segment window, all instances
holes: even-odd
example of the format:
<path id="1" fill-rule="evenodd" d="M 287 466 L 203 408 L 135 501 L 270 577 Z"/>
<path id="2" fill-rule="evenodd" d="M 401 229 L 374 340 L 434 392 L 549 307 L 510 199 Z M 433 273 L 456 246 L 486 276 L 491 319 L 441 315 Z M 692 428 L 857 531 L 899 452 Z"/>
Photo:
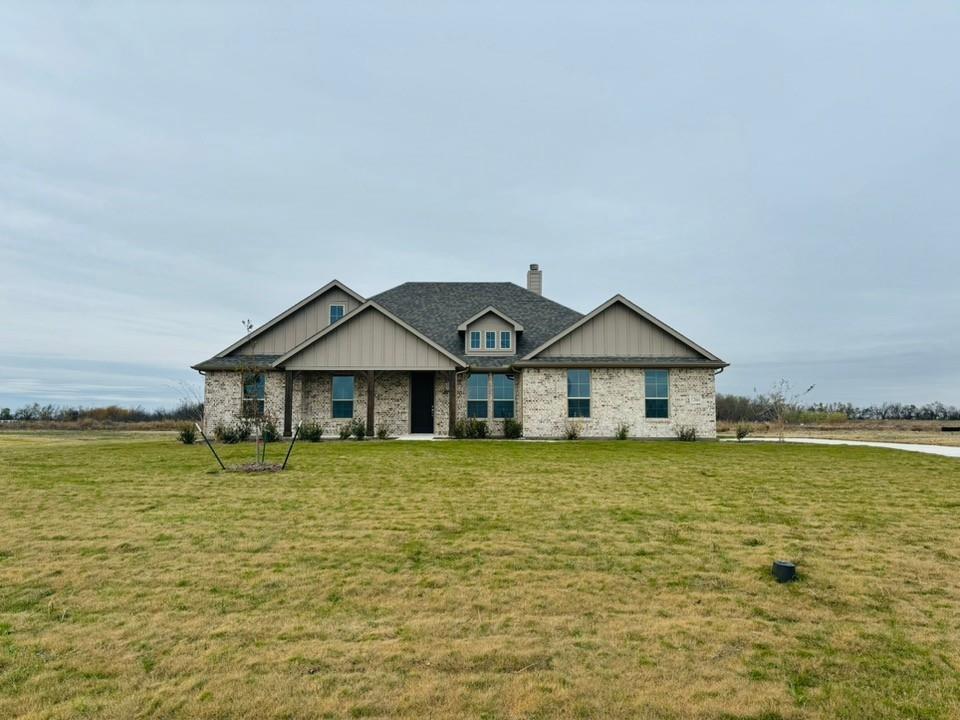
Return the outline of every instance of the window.
<path id="1" fill-rule="evenodd" d="M 669 370 L 645 370 L 645 410 L 647 418 L 669 418 Z"/>
<path id="2" fill-rule="evenodd" d="M 501 349 L 510 349 L 512 344 L 511 331 L 500 331 L 500 345 Z"/>
<path id="3" fill-rule="evenodd" d="M 332 377 L 332 418 L 353 418 L 354 391 L 354 377 L 346 375 L 342 376 L 337 375 Z"/>
<path id="4" fill-rule="evenodd" d="M 590 370 L 570 369 L 568 373 L 568 417 L 590 417 Z"/>
<path id="5" fill-rule="evenodd" d="M 481 346 L 481 335 L 480 331 L 471 331 L 470 336 L 470 350 L 480 350 Z"/>
<path id="6" fill-rule="evenodd" d="M 329 307 L 329 320 L 331 325 L 336 322 L 342 318 L 344 314 L 345 308 L 343 304 L 331 304 Z"/>
<path id="7" fill-rule="evenodd" d="M 242 392 L 241 413 L 243 417 L 261 417 L 264 415 L 265 403 L 265 375 L 261 373 L 244 373 L 242 381 Z"/>
<path id="8" fill-rule="evenodd" d="M 514 413 L 515 382 L 513 375 L 501 374 L 493 374 L 493 418 L 514 418 Z"/>
<path id="9" fill-rule="evenodd" d="M 486 331 L 485 336 L 485 348 L 489 350 L 496 349 L 496 337 L 497 333 L 494 331 Z"/>
<path id="10" fill-rule="evenodd" d="M 487 391 L 488 383 L 488 376 L 485 374 L 477 374 L 468 376 L 467 395 L 467 416 L 470 418 L 486 418 L 488 413 Z"/>

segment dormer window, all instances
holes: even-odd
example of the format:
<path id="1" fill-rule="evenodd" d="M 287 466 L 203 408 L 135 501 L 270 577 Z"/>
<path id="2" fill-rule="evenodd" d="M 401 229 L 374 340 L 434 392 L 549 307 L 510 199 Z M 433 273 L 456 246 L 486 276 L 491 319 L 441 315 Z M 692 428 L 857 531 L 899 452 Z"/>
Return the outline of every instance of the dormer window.
<path id="1" fill-rule="evenodd" d="M 458 331 L 464 333 L 463 338 L 465 352 L 469 355 L 484 355 L 488 353 L 494 354 L 511 355 L 515 354 L 515 346 L 524 328 L 520 324 L 492 306 L 488 306 L 462 322 L 458 327 Z"/>

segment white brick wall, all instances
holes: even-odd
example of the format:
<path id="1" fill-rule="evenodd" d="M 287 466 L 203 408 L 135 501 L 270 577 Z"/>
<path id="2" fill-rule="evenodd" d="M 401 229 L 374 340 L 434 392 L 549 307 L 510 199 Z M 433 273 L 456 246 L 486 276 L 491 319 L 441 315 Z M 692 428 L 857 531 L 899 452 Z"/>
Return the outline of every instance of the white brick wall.
<path id="1" fill-rule="evenodd" d="M 241 419 L 242 373 L 238 371 L 209 371 L 205 373 L 204 396 L 204 417 L 203 426 L 206 433 L 211 435 L 218 425 L 233 426 Z M 264 408 L 265 416 L 274 422 L 278 430 L 282 431 L 285 381 L 283 372 L 270 371 L 265 373 L 265 399 Z"/>
<path id="2" fill-rule="evenodd" d="M 567 419 L 567 369 L 528 368 L 523 371 L 522 397 L 524 437 L 563 437 L 568 422 L 580 423 L 582 437 L 613 437 L 620 422 L 630 424 L 630 437 L 675 437 L 676 429 L 681 425 L 695 427 L 698 437 L 713 439 L 716 435 L 714 375 L 713 369 L 675 368 L 670 370 L 670 417 L 665 420 L 645 418 L 645 393 L 644 370 L 631 368 L 596 368 L 591 370 L 591 418 Z"/>

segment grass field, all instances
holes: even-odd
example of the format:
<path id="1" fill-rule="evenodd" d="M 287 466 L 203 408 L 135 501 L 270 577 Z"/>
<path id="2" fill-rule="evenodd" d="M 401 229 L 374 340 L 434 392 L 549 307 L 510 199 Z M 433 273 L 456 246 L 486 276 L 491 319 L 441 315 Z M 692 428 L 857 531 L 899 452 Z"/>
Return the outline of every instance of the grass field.
<path id="1" fill-rule="evenodd" d="M 960 463 L 951 459 L 865 448 L 699 443 L 335 442 L 297 446 L 289 472 L 264 476 L 215 472 L 207 449 L 176 445 L 168 435 L 0 435 L 0 718 L 273 718 L 356 717 L 595 718 L 960 718 Z M 779 586 L 769 578 L 773 558 L 795 559 L 801 581 Z M 252 454 L 251 447 L 224 448 L 233 462 Z"/>
<path id="2" fill-rule="evenodd" d="M 787 437 L 806 437 L 845 440 L 859 440 L 925 444 L 951 446 L 960 446 L 960 432 L 943 432 L 941 428 L 945 426 L 960 427 L 960 421 L 883 420 L 883 421 L 852 420 L 842 422 L 807 424 L 792 424 L 785 426 L 784 432 Z M 778 431 L 776 427 L 768 423 L 745 423 L 751 430 L 750 437 L 777 437 Z M 734 437 L 737 423 L 721 422 L 718 425 L 718 435 L 722 437 Z"/>

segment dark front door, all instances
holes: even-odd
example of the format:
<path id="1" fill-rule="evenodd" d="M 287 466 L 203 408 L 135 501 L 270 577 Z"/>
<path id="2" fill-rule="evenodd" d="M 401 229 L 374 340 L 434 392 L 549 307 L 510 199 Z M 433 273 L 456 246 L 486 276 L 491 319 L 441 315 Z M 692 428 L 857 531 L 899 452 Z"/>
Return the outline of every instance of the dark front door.
<path id="1" fill-rule="evenodd" d="M 434 372 L 412 372 L 411 377 L 411 433 L 434 433 L 433 413 L 434 393 Z"/>

